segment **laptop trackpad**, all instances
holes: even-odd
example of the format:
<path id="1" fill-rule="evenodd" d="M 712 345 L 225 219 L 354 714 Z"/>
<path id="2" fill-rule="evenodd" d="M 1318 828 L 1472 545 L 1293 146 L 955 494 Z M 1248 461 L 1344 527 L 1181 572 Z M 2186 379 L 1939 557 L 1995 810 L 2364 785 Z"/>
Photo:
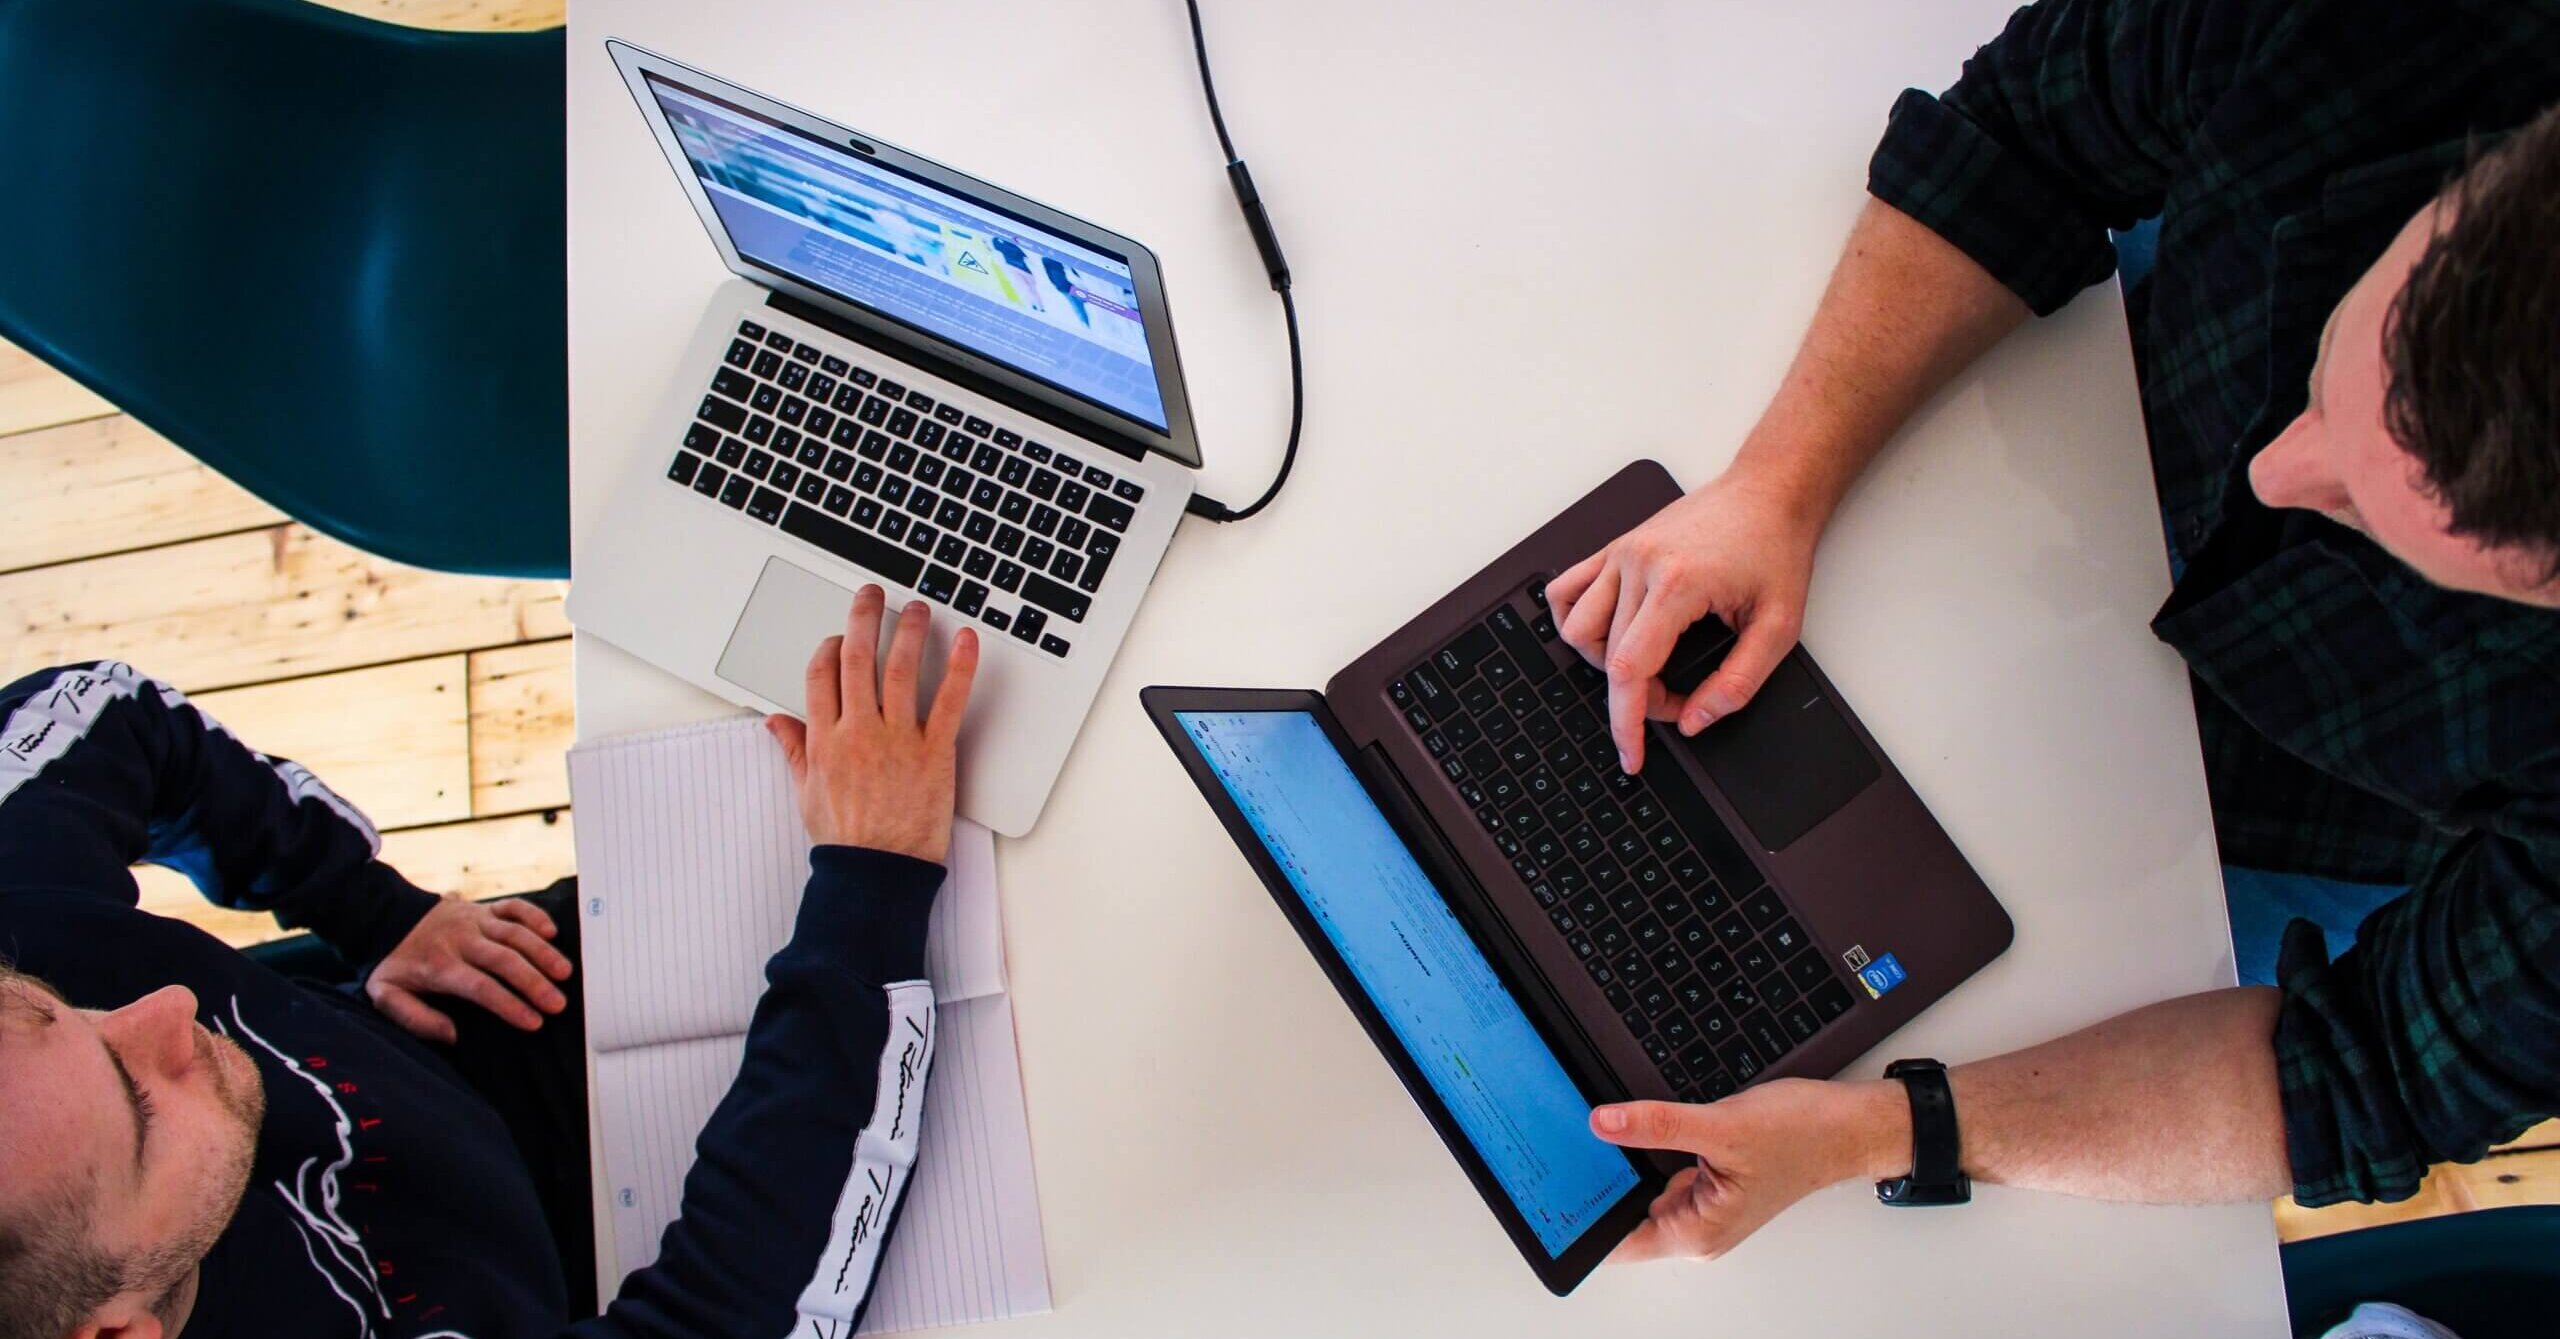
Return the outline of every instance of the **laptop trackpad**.
<path id="1" fill-rule="evenodd" d="M 1786 658 L 1747 707 L 1685 741 L 1672 731 L 1656 732 L 1689 749 L 1767 851 L 1781 851 L 1877 779 L 1881 770 L 1805 665 L 1799 650 Z"/>
<path id="2" fill-rule="evenodd" d="M 715 668 L 721 678 L 789 708 L 794 714 L 805 714 L 807 665 L 821 642 L 844 631 L 854 593 L 777 557 L 769 558 Z"/>

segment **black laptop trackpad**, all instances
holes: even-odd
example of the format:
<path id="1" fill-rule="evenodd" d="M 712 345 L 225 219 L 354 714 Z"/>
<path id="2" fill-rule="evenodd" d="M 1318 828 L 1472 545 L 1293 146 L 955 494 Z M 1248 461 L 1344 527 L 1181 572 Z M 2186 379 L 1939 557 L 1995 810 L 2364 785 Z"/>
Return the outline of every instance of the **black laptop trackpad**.
<path id="1" fill-rule="evenodd" d="M 1877 779 L 1881 770 L 1796 651 L 1784 660 L 1748 706 L 1684 741 L 1672 729 L 1655 732 L 1689 750 L 1767 851 L 1783 850 Z"/>

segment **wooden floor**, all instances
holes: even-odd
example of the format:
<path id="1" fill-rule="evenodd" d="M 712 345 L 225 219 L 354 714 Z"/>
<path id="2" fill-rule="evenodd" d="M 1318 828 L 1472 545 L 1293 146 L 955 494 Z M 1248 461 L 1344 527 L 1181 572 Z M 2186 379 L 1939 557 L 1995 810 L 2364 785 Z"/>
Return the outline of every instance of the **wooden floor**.
<path id="1" fill-rule="evenodd" d="M 115 658 L 176 685 L 255 748 L 307 764 L 384 829 L 384 857 L 426 888 L 483 897 L 539 887 L 573 868 L 563 755 L 572 735 L 568 628 L 560 613 L 562 584 L 432 574 L 370 557 L 296 525 L 17 348 L 0 344 L 0 494 L 19 500 L 0 536 L 0 682 L 63 661 Z M 213 908 L 182 877 L 149 868 L 138 872 L 146 905 L 245 944 L 281 934 L 270 918 Z"/>
<path id="2" fill-rule="evenodd" d="M 384 828 L 384 857 L 425 887 L 482 897 L 539 887 L 573 868 L 564 754 L 572 735 L 569 646 L 558 584 L 436 575 L 374 559 L 295 525 L 25 353 L 0 343 L 0 496 L 27 500 L 0 530 L 0 634 L 9 638 L 0 680 L 65 659 L 118 658 L 175 683 L 257 748 L 305 762 Z M 2288 1240 L 2467 1209 L 2560 1201 L 2560 1122 L 2551 1122 L 2475 1165 L 2437 1167 L 2418 1197 L 2401 1204 L 2308 1210 L 2277 1201 L 2278 1231 Z M 565 0 L 317 0 L 348 12 L 416 26 L 479 30 L 547 28 L 562 22 Z M 245 944 L 279 934 L 269 919 L 212 909 L 180 877 L 139 870 L 146 905 Z"/>

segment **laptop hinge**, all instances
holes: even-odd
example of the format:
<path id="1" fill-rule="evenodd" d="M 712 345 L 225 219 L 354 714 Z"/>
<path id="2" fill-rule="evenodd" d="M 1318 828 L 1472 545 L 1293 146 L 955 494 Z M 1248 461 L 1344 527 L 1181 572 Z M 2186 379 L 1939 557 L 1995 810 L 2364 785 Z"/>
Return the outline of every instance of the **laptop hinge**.
<path id="1" fill-rule="evenodd" d="M 907 362 L 1071 434 L 1132 459 L 1143 459 L 1148 453 L 1148 447 L 1103 425 L 1077 419 L 1061 421 L 1056 410 L 1031 396 L 965 368 L 926 349 L 902 343 L 889 352 Z M 819 326 L 854 342 L 879 348 L 880 337 L 832 311 L 786 293 L 768 290 L 767 304 L 774 309 Z"/>
<path id="2" fill-rule="evenodd" d="M 1482 884 L 1457 856 L 1381 748 L 1372 742 L 1353 753 L 1354 769 L 1428 871 L 1455 895 L 1454 909 L 1482 939 L 1510 985 L 1535 997 L 1521 1001 L 1562 1035 L 1567 1053 L 1562 1057 L 1600 1092 L 1602 1100 L 1622 1100 L 1631 1095 L 1608 1063 L 1587 1028 L 1567 1006 L 1518 937 L 1518 931 L 1494 907 Z"/>

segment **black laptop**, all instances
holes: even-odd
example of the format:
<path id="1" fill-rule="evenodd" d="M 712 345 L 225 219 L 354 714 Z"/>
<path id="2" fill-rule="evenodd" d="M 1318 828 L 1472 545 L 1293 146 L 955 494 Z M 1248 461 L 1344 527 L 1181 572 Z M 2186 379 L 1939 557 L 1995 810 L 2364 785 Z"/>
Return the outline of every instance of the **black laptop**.
<path id="1" fill-rule="evenodd" d="M 1545 582 L 1680 495 L 1667 470 L 1648 460 L 1627 467 L 1336 675 L 1325 691 L 1149 687 L 1143 702 L 1197 785 L 1544 1284 L 1568 1292 L 1640 1221 L 1679 1159 L 1626 1154 L 1587 1132 L 1591 1106 L 1630 1098 L 1711 1101 L 1770 1077 L 1834 1074 L 2002 952 L 2013 938 L 2011 920 L 1804 649 L 1793 651 L 1749 706 L 1690 740 L 1657 726 L 1640 775 L 1621 773 L 1606 727 L 1605 680 L 1562 643 L 1544 603 Z M 1710 619 L 1682 638 L 1663 677 L 1681 690 L 1713 671 L 1733 637 Z"/>

